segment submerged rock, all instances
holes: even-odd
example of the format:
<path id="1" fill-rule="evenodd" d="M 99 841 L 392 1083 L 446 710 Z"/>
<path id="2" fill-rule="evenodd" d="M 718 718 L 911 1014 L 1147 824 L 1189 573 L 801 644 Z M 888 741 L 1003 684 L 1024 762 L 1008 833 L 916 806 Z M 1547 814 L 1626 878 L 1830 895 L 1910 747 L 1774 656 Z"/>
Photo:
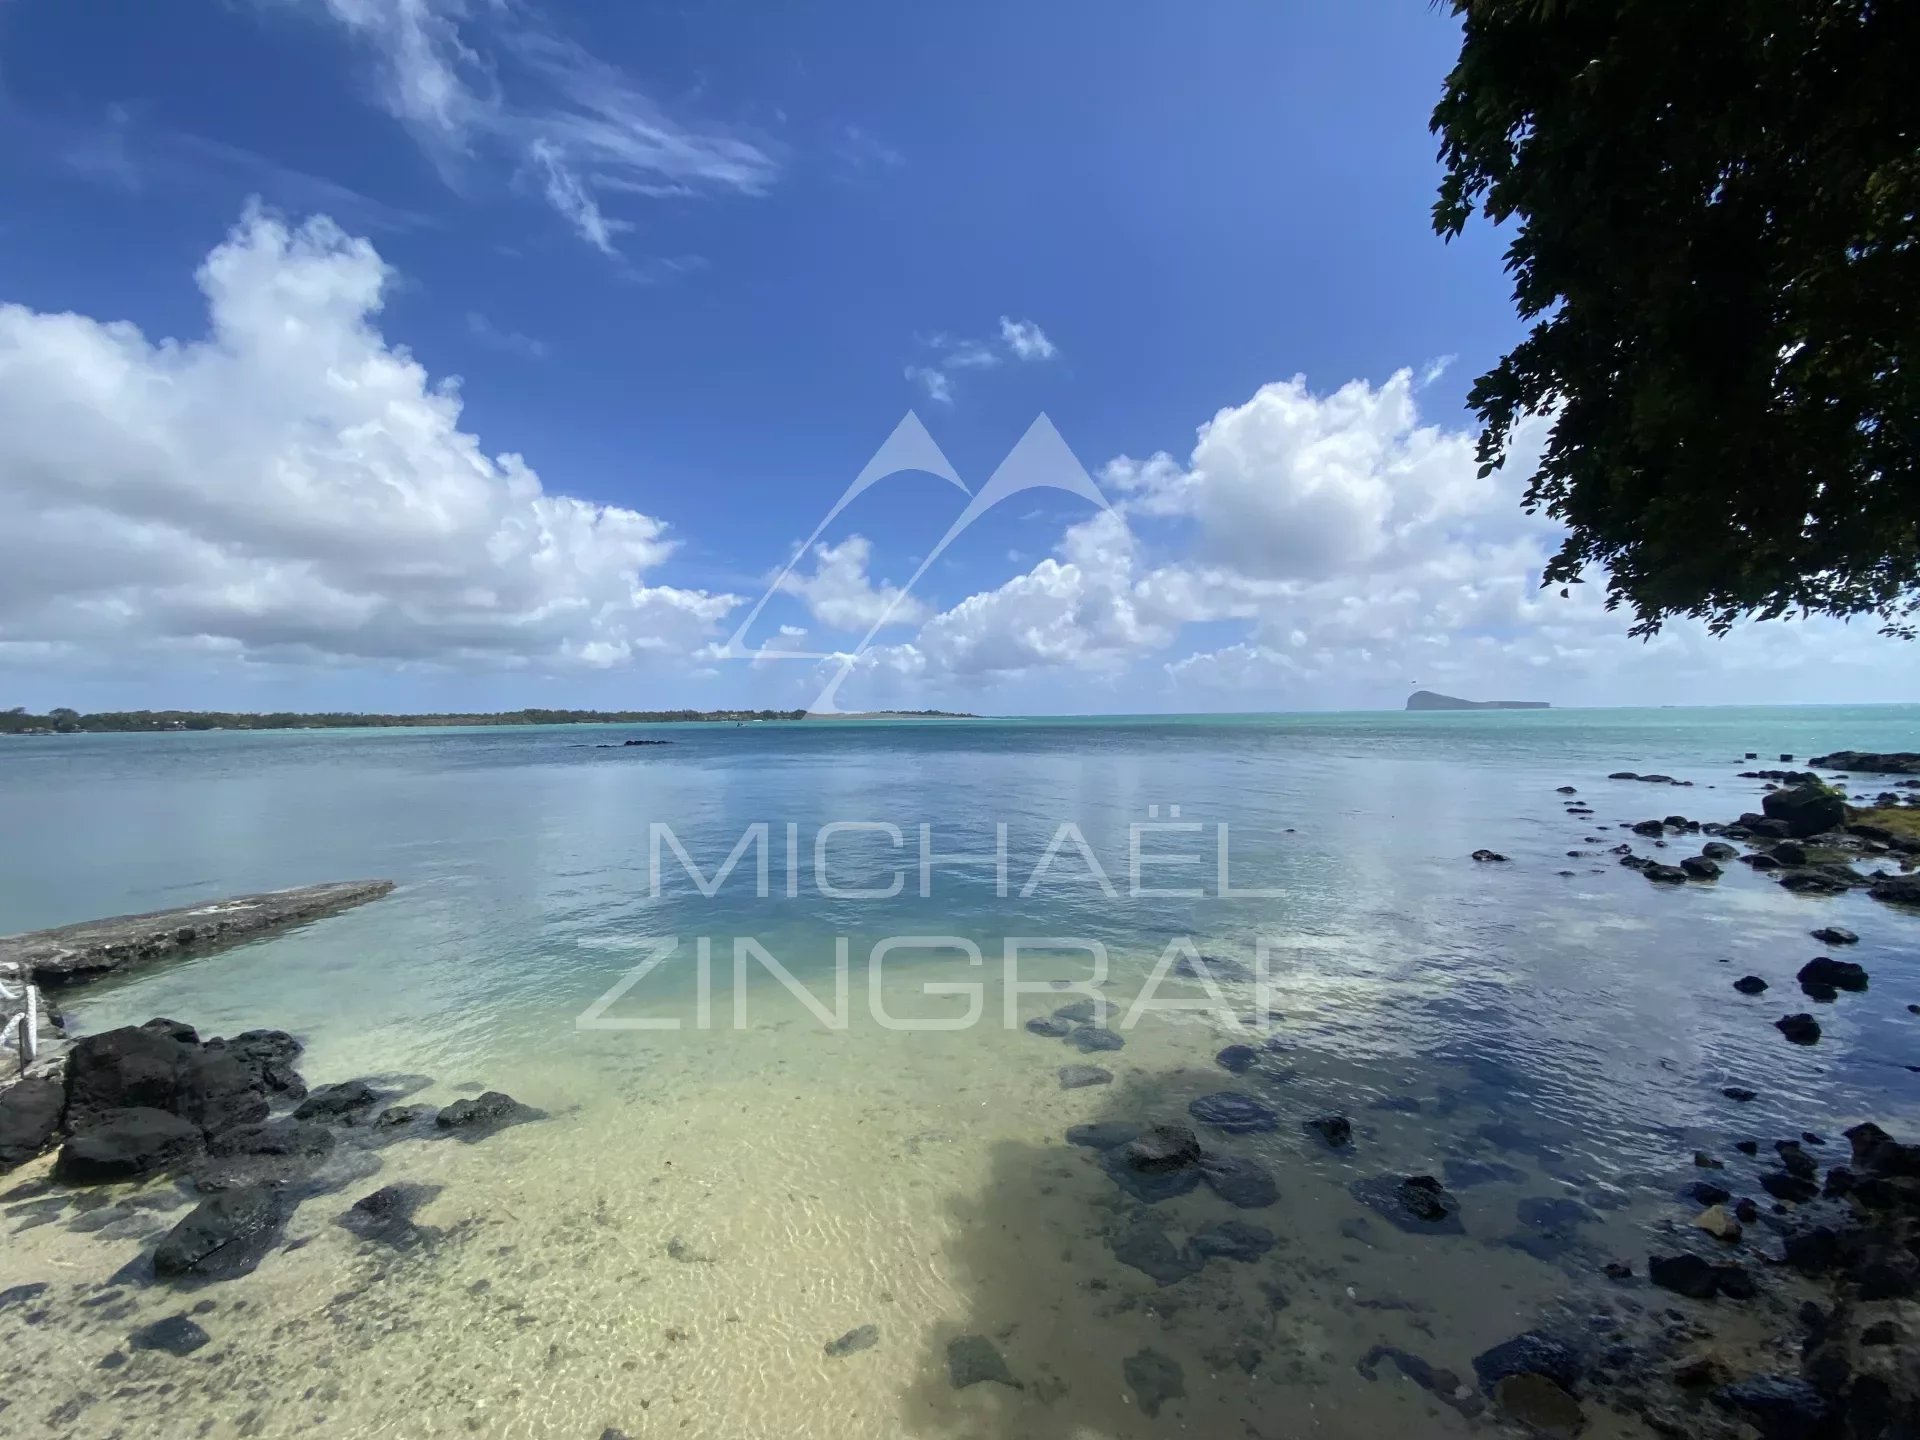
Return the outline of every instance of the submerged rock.
<path id="1" fill-rule="evenodd" d="M 138 1351 L 156 1351 L 179 1357 L 191 1354 L 209 1343 L 211 1336 L 184 1312 L 154 1322 L 131 1333 L 128 1338 L 128 1348 Z"/>
<path id="2" fill-rule="evenodd" d="M 1329 1146 L 1336 1149 L 1350 1146 L 1352 1141 L 1352 1126 L 1349 1118 L 1339 1115 L 1326 1115 L 1303 1122 L 1303 1128 L 1321 1139 Z"/>
<path id="3" fill-rule="evenodd" d="M 1105 1028 L 1093 1025 L 1081 1025 L 1068 1037 L 1067 1043 L 1083 1053 L 1096 1053 L 1117 1051 L 1124 1048 L 1125 1040 L 1118 1034 Z"/>
<path id="4" fill-rule="evenodd" d="M 1671 1256 L 1650 1255 L 1647 1268 L 1648 1279 L 1658 1287 L 1689 1298 L 1706 1300 L 1721 1296 L 1731 1299 L 1749 1299 L 1757 1292 L 1752 1279 L 1743 1268 L 1735 1264 L 1715 1263 L 1688 1252 Z"/>
<path id="5" fill-rule="evenodd" d="M 478 1140 L 500 1129 L 545 1118 L 544 1112 L 517 1101 L 503 1092 L 489 1091 L 474 1098 L 457 1100 L 440 1110 L 434 1122 L 439 1129 L 455 1131 L 464 1140 Z"/>
<path id="6" fill-rule="evenodd" d="M 276 1193 L 265 1186 L 226 1190 L 203 1201 L 169 1231 L 152 1256 L 156 1275 L 175 1280 L 222 1281 L 251 1273 L 279 1240 L 285 1221 L 285 1209 Z"/>
<path id="7" fill-rule="evenodd" d="M 1200 1122 L 1230 1134 L 1241 1134 L 1271 1131 L 1278 1128 L 1278 1115 L 1272 1108 L 1250 1096 L 1234 1092 L 1219 1092 L 1194 1099 L 1188 1106 L 1189 1113 Z"/>
<path id="8" fill-rule="evenodd" d="M 1214 1061 L 1222 1068 L 1236 1075 L 1244 1073 L 1253 1067 L 1260 1059 L 1260 1051 L 1251 1046 L 1243 1044 L 1228 1045 L 1217 1053 Z"/>
<path id="9" fill-rule="evenodd" d="M 1721 868 L 1715 861 L 1704 856 L 1683 858 L 1678 866 L 1688 878 L 1702 881 L 1719 879 L 1722 873 Z"/>
<path id="10" fill-rule="evenodd" d="M 386 1186 L 364 1197 L 337 1218 L 336 1223 L 362 1239 L 398 1250 L 411 1250 L 436 1240 L 438 1232 L 416 1224 L 413 1218 L 417 1210 L 441 1193 L 440 1186 L 401 1182 Z"/>
<path id="11" fill-rule="evenodd" d="M 1474 861 L 1484 863 L 1505 863 L 1509 860 L 1505 855 L 1488 849 L 1483 848 L 1473 851 L 1471 857 Z"/>
<path id="12" fill-rule="evenodd" d="M 1415 1233 L 1464 1233 L 1459 1218 L 1459 1202 L 1431 1175 L 1379 1176 L 1355 1181 L 1349 1188 L 1355 1197 L 1402 1229 Z"/>
<path id="13" fill-rule="evenodd" d="M 1212 955 L 1189 956 L 1183 954 L 1173 964 L 1170 973 L 1179 978 L 1200 980 L 1210 979 L 1217 983 L 1251 983 L 1255 980 L 1254 972 L 1242 962 L 1231 958 Z"/>
<path id="14" fill-rule="evenodd" d="M 437 1120 L 438 1111 L 433 1106 L 421 1104 L 417 1105 L 392 1105 L 382 1110 L 372 1121 L 372 1128 L 378 1132 L 390 1132 L 420 1127 Z"/>
<path id="15" fill-rule="evenodd" d="M 1161 1287 L 1172 1285 L 1199 1273 L 1204 1267 L 1206 1257 L 1190 1247 L 1177 1246 L 1158 1222 L 1148 1215 L 1139 1215 L 1110 1238 L 1109 1243 L 1116 1260 L 1146 1275 Z"/>
<path id="16" fill-rule="evenodd" d="M 1482 1388 L 1490 1392 L 1502 1380 L 1519 1375 L 1540 1375 L 1569 1390 L 1577 1387 L 1583 1369 L 1579 1351 L 1565 1340 L 1537 1331 L 1528 1331 L 1490 1348 L 1474 1358 L 1472 1365 Z"/>
<path id="17" fill-rule="evenodd" d="M 381 1102 L 382 1095 L 364 1080 L 351 1080 L 346 1082 L 324 1086 L 310 1092 L 293 1113 L 297 1120 L 349 1121 L 361 1112 L 368 1110 Z"/>
<path id="18" fill-rule="evenodd" d="M 1759 976 L 1748 975 L 1734 982 L 1734 988 L 1744 994 L 1751 995 L 1757 995 L 1767 990 L 1768 986 L 1767 982 Z"/>
<path id="19" fill-rule="evenodd" d="M 1357 1362 L 1356 1369 L 1361 1376 L 1370 1381 L 1378 1380 L 1377 1365 L 1383 1359 L 1391 1360 L 1405 1377 L 1462 1415 L 1470 1417 L 1478 1415 L 1483 1408 L 1483 1402 L 1453 1371 L 1435 1366 L 1418 1355 L 1396 1346 L 1376 1344 Z"/>
<path id="20" fill-rule="evenodd" d="M 876 1324 L 865 1324 L 823 1345 L 824 1352 L 828 1357 L 839 1358 L 872 1348 L 878 1341 L 880 1332 Z"/>
<path id="21" fill-rule="evenodd" d="M 1143 1128 L 1131 1122 L 1106 1121 L 1072 1126 L 1064 1133 L 1067 1143 L 1080 1147 L 1105 1151 L 1124 1145 L 1140 1136 Z"/>
<path id="22" fill-rule="evenodd" d="M 1074 1030 L 1073 1023 L 1055 1016 L 1030 1018 L 1024 1026 L 1028 1031 L 1044 1038 L 1063 1038 Z"/>
<path id="23" fill-rule="evenodd" d="M 1201 1176 L 1218 1197 L 1237 1208 L 1246 1209 L 1264 1208 L 1277 1202 L 1279 1195 L 1277 1185 L 1270 1171 L 1258 1162 L 1241 1157 L 1219 1154 L 1206 1154 L 1198 1162 Z"/>
<path id="24" fill-rule="evenodd" d="M 1582 1431 L 1586 1423 L 1586 1415 L 1578 1401 L 1564 1388 L 1552 1380 L 1536 1374 L 1520 1374 L 1503 1379 L 1494 1387 L 1493 1397 L 1502 1412 L 1525 1427 L 1528 1433 L 1542 1440 L 1570 1440 Z"/>
<path id="25" fill-rule="evenodd" d="M 1751 1423 L 1766 1440 L 1809 1440 L 1825 1432 L 1831 1409 L 1829 1402 L 1811 1384 L 1797 1377 L 1763 1375 L 1752 1377 L 1720 1388 L 1712 1394 L 1713 1404 Z"/>
<path id="26" fill-rule="evenodd" d="M 1278 1242 L 1273 1232 L 1261 1226 L 1238 1220 L 1229 1220 L 1193 1236 L 1191 1246 L 1198 1255 L 1207 1258 L 1219 1258 L 1250 1263 L 1272 1250 Z"/>
<path id="27" fill-rule="evenodd" d="M 204 1191 L 257 1186 L 285 1186 L 310 1177 L 337 1144 L 333 1133 L 317 1123 L 286 1118 L 235 1128 L 211 1139 L 208 1157 L 196 1165 L 192 1173 L 195 1187 Z"/>
<path id="28" fill-rule="evenodd" d="M 1858 943 L 1858 935 L 1845 927 L 1827 926 L 1810 932 L 1813 938 L 1827 945 L 1840 946 Z"/>
<path id="29" fill-rule="evenodd" d="M 1110 1084 L 1114 1078 L 1112 1072 L 1102 1067 L 1090 1065 L 1069 1065 L 1058 1068 L 1059 1087 L 1064 1091 Z"/>
<path id="30" fill-rule="evenodd" d="M 1129 1168 L 1145 1173 L 1165 1173 L 1197 1164 L 1201 1156 L 1201 1147 L 1193 1131 L 1186 1126 L 1174 1124 L 1163 1124 L 1150 1127 L 1124 1146 L 1123 1157 Z"/>
<path id="31" fill-rule="evenodd" d="M 1179 1363 L 1149 1346 L 1126 1358 L 1122 1366 L 1123 1375 L 1141 1410 L 1149 1418 L 1156 1418 L 1167 1402 L 1185 1397 L 1183 1373 Z"/>
<path id="32" fill-rule="evenodd" d="M 1199 1146 L 1191 1131 L 1179 1126 L 1156 1126 L 1131 1142 L 1103 1151 L 1100 1166 L 1122 1189 L 1145 1204 L 1154 1204 L 1192 1192 L 1201 1182 Z"/>
<path id="33" fill-rule="evenodd" d="M 995 1383 L 1017 1389 L 1024 1388 L 1013 1376 L 1000 1352 L 986 1336 L 972 1334 L 959 1337 L 947 1343 L 947 1358 L 950 1383 L 954 1389 L 964 1389 L 979 1383 Z"/>

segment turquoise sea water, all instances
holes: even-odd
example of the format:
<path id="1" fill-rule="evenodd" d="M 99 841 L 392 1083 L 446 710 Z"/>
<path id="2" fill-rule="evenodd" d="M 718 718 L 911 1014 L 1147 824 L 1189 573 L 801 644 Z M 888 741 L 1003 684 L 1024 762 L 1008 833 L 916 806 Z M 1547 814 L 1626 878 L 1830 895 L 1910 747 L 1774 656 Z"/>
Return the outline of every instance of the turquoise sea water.
<path id="1" fill-rule="evenodd" d="M 1663 893 L 1609 867 L 1558 878 L 1565 851 L 1621 822 L 1679 811 L 1722 820 L 1756 803 L 1741 755 L 1920 746 L 1920 707 L 1096 718 L 1092 719 L 114 736 L 16 740 L 0 749 L 0 806 L 14 844 L 0 881 L 0 932 L 321 880 L 386 875 L 402 887 L 389 902 L 234 957 L 126 976 L 77 1002 L 103 1022 L 161 1004 L 324 1034 L 331 1023 L 382 1027 L 424 1067 L 485 1067 L 495 1048 L 545 1043 L 621 971 L 623 951 L 665 934 L 690 937 L 754 935 L 798 974 L 831 962 L 833 936 L 970 935 L 996 954 L 1005 935 L 1086 936 L 1134 952 L 1183 934 L 1247 957 L 1259 935 L 1336 942 L 1322 977 L 1329 994 L 1363 983 L 1385 986 L 1359 1013 L 1327 1015 L 1346 1043 L 1371 1048 L 1491 1047 L 1555 1073 L 1571 1042 L 1612 1050 L 1606 1032 L 1629 1022 L 1708 1053 L 1739 1044 L 1684 999 L 1684 967 L 1795 940 L 1804 915 L 1859 912 L 1866 901 L 1789 902 L 1739 868 L 1712 892 Z M 769 896 L 758 896 L 751 852 L 712 898 L 698 894 L 663 840 L 661 896 L 651 895 L 650 831 L 664 825 L 708 876 L 754 823 L 768 825 Z M 1173 808 L 1205 830 L 1152 835 L 1142 858 L 1146 888 L 1204 887 L 1200 900 L 1128 897 L 1128 826 Z M 840 889 L 884 887 L 905 868 L 897 899 L 830 899 L 814 874 L 819 828 L 832 822 L 892 823 L 904 842 L 853 832 L 828 838 L 825 877 Z M 920 825 L 934 855 L 991 855 L 999 823 L 1008 826 L 1006 897 L 989 866 L 934 866 L 927 899 L 919 896 Z M 1062 825 L 1075 825 L 1120 895 L 1105 895 L 1070 836 L 1027 896 L 1021 894 Z M 1573 782 L 1601 810 L 1590 827 L 1562 819 L 1554 786 Z M 1279 898 L 1220 898 L 1216 826 L 1226 824 L 1232 887 L 1281 891 Z M 1696 781 L 1693 791 L 1604 781 L 1613 769 L 1657 771 Z M 1841 1040 L 1848 1080 L 1863 1086 L 1894 1076 Z M 1463 859 L 1481 845 L 1512 855 L 1510 868 L 1485 873 Z M 797 841 L 799 884 L 788 886 L 788 825 Z M 630 737 L 672 740 L 669 746 L 601 748 Z M 690 974 L 676 958 L 654 984 Z"/>
<path id="2" fill-rule="evenodd" d="M 1541 1188 L 1579 1199 L 1621 1245 L 1643 1244 L 1700 1146 L 1920 1114 L 1920 1045 L 1907 1003 L 1920 1000 L 1920 921 L 1863 897 L 1795 898 L 1737 863 L 1714 885 L 1651 886 L 1606 852 L 1624 840 L 1669 860 L 1696 851 L 1702 837 L 1671 836 L 1666 854 L 1619 827 L 1672 814 L 1721 821 L 1758 806 L 1759 785 L 1736 772 L 1832 749 L 1920 749 L 1920 706 L 1130 718 L 59 737 L 0 742 L 0 933 L 323 880 L 385 875 L 399 883 L 389 899 L 243 950 L 124 973 L 62 997 L 86 1030 L 170 1014 L 210 1032 L 271 1025 L 301 1034 L 316 1081 L 377 1069 L 500 1086 L 553 1110 L 555 1119 L 491 1142 L 586 1209 L 583 1169 L 614 1195 L 674 1182 L 596 1152 L 629 1119 L 707 1137 L 695 1153 L 745 1179 L 812 1163 L 865 1185 L 875 1224 L 923 1242 L 876 1286 L 901 1307 L 902 1351 L 860 1386 L 838 1431 L 815 1414 L 847 1372 L 814 1383 L 818 1292 L 801 1279 L 761 1303 L 801 1330 L 791 1373 L 763 1335 L 733 1371 L 688 1362 L 674 1434 L 813 1433 L 1080 1434 L 1163 1433 L 1090 1393 L 1124 1390 L 1063 1287 L 1058 1325 L 1023 1362 L 1070 1390 L 1030 1415 L 1037 1383 L 993 1403 L 935 1385 L 941 1328 L 1012 1301 L 982 1278 L 1037 1264 L 1032 1253 L 992 1251 L 996 1193 L 1082 1157 L 1056 1145 L 1066 1125 L 1210 1088 L 1254 1089 L 1213 1067 L 1212 1051 L 1242 1036 L 1200 1011 L 1147 1021 L 1123 1053 L 1082 1057 L 1027 1034 L 888 1033 L 872 1021 L 865 958 L 888 936 L 972 940 L 986 962 L 975 970 L 952 948 L 895 952 L 883 983 L 895 1013 L 951 1018 L 965 1007 L 921 982 L 981 983 L 986 1026 L 998 1028 L 1007 937 L 1057 937 L 1106 946 L 1116 995 L 1133 995 L 1171 941 L 1251 963 L 1262 939 L 1275 956 L 1274 1016 L 1244 1016 L 1290 1066 L 1270 1098 L 1291 1118 L 1249 1152 L 1324 1187 L 1286 1187 L 1289 1219 L 1351 1238 L 1345 1184 L 1359 1174 L 1477 1160 L 1520 1167 L 1528 1182 L 1468 1203 L 1474 1244 L 1457 1271 L 1384 1235 L 1353 1261 L 1357 1276 L 1385 1264 L 1422 1313 L 1466 1304 L 1444 1327 L 1497 1340 L 1515 1308 L 1574 1292 L 1568 1270 L 1527 1255 L 1496 1315 L 1459 1298 L 1476 1266 L 1512 1258 L 1513 1205 Z M 1188 1418 L 1216 1425 L 1290 1387 L 1353 1415 L 1351 1434 L 1399 1422 L 1344 1349 L 1393 1327 L 1340 1299 L 1352 1278 L 1329 1274 L 1313 1333 L 1323 1369 L 1289 1376 L 1270 1363 Z M 824 1181 L 822 1195 L 711 1222 L 770 1279 L 814 1243 L 867 1255 L 880 1244 Z M 839 940 L 853 958 L 853 1025 L 833 1032 L 756 966 L 749 970 L 750 1038 L 697 1029 L 696 940 L 715 956 L 717 1027 L 732 1025 L 734 942 L 748 936 L 820 994 L 830 991 Z M 523 1433 L 594 1433 L 600 1405 L 643 1433 L 621 1384 L 559 1367 L 550 1429 L 495 1397 Z M 1856 929 L 1872 991 L 1814 1007 L 1791 984 L 1826 923 Z M 582 1032 L 575 1019 L 669 936 L 680 945 L 605 1013 L 686 1020 L 676 1033 Z M 1366 1133 L 1352 1174 L 1301 1148 L 1297 1118 L 1337 1108 Z M 757 825 L 766 825 L 767 893 L 758 894 L 753 847 L 710 897 L 688 881 L 662 826 L 706 875 Z M 1116 1071 L 1112 1089 L 1058 1095 L 1053 1068 L 1087 1057 Z M 1142 884 L 1201 896 L 1132 894 L 1129 826 L 1177 822 L 1197 829 L 1146 833 Z M 1006 893 L 991 864 L 935 864 L 921 896 L 921 826 L 935 856 L 991 857 L 1006 826 Z M 1787 1045 L 1770 1022 L 1811 1007 L 1826 1029 L 1818 1047 Z M 371 1392 L 345 1400 L 361 1433 L 406 1433 Z M 1613 770 L 1660 771 L 1690 788 L 1607 781 Z M 1029 973 L 1072 980 L 1085 968 L 1063 951 Z M 1429 1404 L 1410 1413 L 1442 1434 L 1461 1417 Z M 1259 896 L 1220 894 L 1220 827 L 1226 827 L 1230 886 Z M 1774 986 L 1756 1001 L 1730 989 L 1750 971 Z M 827 1112 L 856 1096 L 862 1107 L 841 1132 Z M 1070 1207 L 1046 1223 L 1088 1244 Z M 587 1308 L 571 1323 L 613 1326 L 613 1312 Z M 1761 1092 L 1738 1108 L 1720 1094 L 1730 1084 Z M 1597 813 L 1569 818 L 1561 784 Z M 1019 1018 L 1051 1008 L 1043 995 L 1023 995 Z M 427 1285 L 417 1303 L 445 1307 L 449 1290 Z"/>

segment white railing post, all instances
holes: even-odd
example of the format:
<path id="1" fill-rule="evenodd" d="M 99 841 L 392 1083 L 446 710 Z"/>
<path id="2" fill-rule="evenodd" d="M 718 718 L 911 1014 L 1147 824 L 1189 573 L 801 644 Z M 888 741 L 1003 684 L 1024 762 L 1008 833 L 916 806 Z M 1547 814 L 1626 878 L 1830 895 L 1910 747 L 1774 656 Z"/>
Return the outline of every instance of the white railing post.
<path id="1" fill-rule="evenodd" d="M 22 1073 L 38 1059 L 38 992 L 30 977 L 23 981 L 25 993 L 25 1009 L 22 1024 L 20 1052 Z"/>

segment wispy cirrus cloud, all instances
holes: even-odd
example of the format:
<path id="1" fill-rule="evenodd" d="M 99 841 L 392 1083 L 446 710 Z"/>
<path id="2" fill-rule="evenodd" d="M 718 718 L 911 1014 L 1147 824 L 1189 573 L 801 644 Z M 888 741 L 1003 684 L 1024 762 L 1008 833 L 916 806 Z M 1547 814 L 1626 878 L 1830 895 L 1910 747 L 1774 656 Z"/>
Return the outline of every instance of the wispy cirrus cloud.
<path id="1" fill-rule="evenodd" d="M 484 315 L 476 311 L 469 311 L 467 317 L 467 332 L 483 346 L 499 352 L 536 360 L 545 360 L 551 352 L 546 342 L 512 329 L 497 326 Z"/>
<path id="2" fill-rule="evenodd" d="M 536 191 L 584 242 L 608 256 L 620 256 L 619 237 L 634 226 L 608 210 L 614 198 L 713 194 L 761 195 L 774 183 L 781 165 L 769 144 L 721 125 L 676 116 L 618 69 L 556 29 L 516 0 L 259 0 L 280 9 L 290 5 L 324 16 L 343 28 L 373 60 L 376 101 L 408 129 L 452 187 L 463 188 L 475 167 L 502 163 L 517 182 Z"/>
<path id="3" fill-rule="evenodd" d="M 1034 362 L 1052 359 L 1058 349 L 1036 322 L 1000 317 L 998 339 L 957 338 L 941 332 L 921 339 L 921 346 L 931 353 L 928 361 L 906 365 L 904 375 L 936 403 L 952 404 L 954 399 L 954 377 L 957 372 L 993 369 L 1006 361 Z"/>
<path id="4" fill-rule="evenodd" d="M 348 225 L 380 231 L 412 230 L 437 223 L 423 212 L 370 196 L 345 184 L 289 166 L 249 148 L 161 125 L 140 106 L 115 104 L 94 118 L 78 119 L 23 112 L 0 103 L 6 129 L 19 143 L 19 153 L 90 182 L 138 196 L 153 191 L 211 192 L 225 197 L 238 189 L 292 210 L 328 213 Z"/>

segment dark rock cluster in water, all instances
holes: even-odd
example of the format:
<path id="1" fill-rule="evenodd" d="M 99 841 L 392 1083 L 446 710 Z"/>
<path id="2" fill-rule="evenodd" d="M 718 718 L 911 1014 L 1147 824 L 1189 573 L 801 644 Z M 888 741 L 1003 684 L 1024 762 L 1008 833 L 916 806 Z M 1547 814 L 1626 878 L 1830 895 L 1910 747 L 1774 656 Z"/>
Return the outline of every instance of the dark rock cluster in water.
<path id="1" fill-rule="evenodd" d="M 283 1244 L 287 1223 L 301 1204 L 365 1180 L 381 1167 L 376 1151 L 399 1140 L 449 1136 L 471 1141 L 543 1115 L 497 1091 L 443 1109 L 391 1103 L 429 1084 L 425 1077 L 373 1077 L 310 1090 L 296 1068 L 302 1046 L 285 1032 L 264 1030 L 202 1042 L 191 1027 L 166 1019 L 83 1038 L 68 1052 L 62 1077 L 0 1092 L 0 1133 L 11 1141 L 0 1168 L 10 1169 L 57 1145 L 50 1176 L 9 1193 L 52 1215 L 74 1210 L 73 1227 L 153 1240 L 110 1279 L 108 1296 L 141 1284 L 193 1289 L 250 1274 Z M 438 1189 L 404 1182 L 374 1190 L 341 1215 L 337 1222 L 372 1245 L 404 1251 L 430 1244 L 438 1233 L 418 1224 L 413 1215 Z M 142 1222 L 152 1191 L 112 1204 L 101 1192 L 166 1176 L 196 1200 L 186 1214 L 153 1239 L 164 1223 Z M 159 1320 L 128 1336 L 127 1348 L 187 1356 L 208 1343 L 209 1336 L 191 1314 Z M 14 1298 L 46 1291 L 43 1283 L 0 1294 L 0 1311 Z M 124 1354 L 101 1361 L 103 1369 L 125 1362 Z"/>
<path id="2" fill-rule="evenodd" d="M 1030 1032 L 1043 1038 L 1061 1039 L 1082 1053 L 1114 1052 L 1124 1048 L 1124 1038 L 1107 1026 L 1108 1003 L 1104 1000 L 1085 999 L 1064 1005 L 1049 1015 L 1028 1020 L 1025 1027 Z"/>

